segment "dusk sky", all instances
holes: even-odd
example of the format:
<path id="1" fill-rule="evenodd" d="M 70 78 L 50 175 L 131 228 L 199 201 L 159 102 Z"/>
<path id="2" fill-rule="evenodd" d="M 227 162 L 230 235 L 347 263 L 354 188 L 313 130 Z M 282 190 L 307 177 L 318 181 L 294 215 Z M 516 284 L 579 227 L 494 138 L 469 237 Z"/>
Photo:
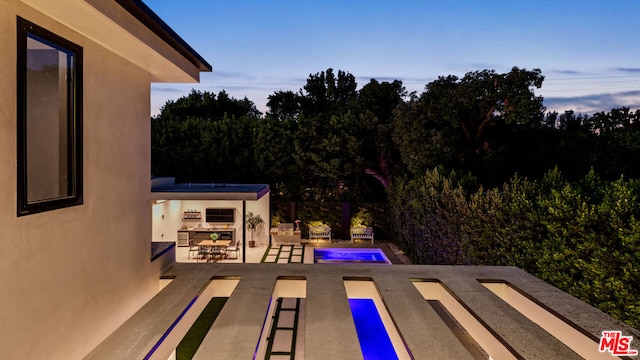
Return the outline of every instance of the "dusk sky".
<path id="1" fill-rule="evenodd" d="M 236 98 L 247 98 L 254 102 L 260 111 L 266 112 L 267 97 L 278 90 L 299 91 L 309 75 L 330 68 L 347 71 L 356 77 L 359 88 L 374 78 L 380 81 L 401 80 L 408 91 L 422 92 L 426 84 L 440 76 L 452 74 L 460 77 L 471 71 L 486 69 L 507 72 L 514 66 L 527 69 L 540 68 L 545 78 L 543 87 L 535 92 L 543 96 L 548 111 L 572 110 L 589 114 L 623 106 L 640 109 L 640 20 L 640 0 L 538 0 L 534 1 L 472 0 L 431 1 L 427 0 L 295 0 L 144 0 L 146 4 L 213 66 L 213 72 L 201 74 L 201 84 L 153 84 L 151 106 L 153 116 L 168 99 L 176 99 L 189 93 L 192 88 L 216 93 L 223 89 Z"/>

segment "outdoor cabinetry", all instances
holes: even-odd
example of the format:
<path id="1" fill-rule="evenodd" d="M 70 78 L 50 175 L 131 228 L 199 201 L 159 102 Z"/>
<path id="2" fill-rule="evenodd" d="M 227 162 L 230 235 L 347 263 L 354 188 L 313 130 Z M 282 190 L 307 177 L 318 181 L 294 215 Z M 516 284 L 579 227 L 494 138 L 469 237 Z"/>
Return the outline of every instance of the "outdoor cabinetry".
<path id="1" fill-rule="evenodd" d="M 177 238 L 177 246 L 189 246 L 190 235 L 188 231 L 178 231 Z"/>
<path id="2" fill-rule="evenodd" d="M 299 244 L 301 241 L 301 230 L 294 230 L 294 223 L 280 223 L 277 228 L 270 229 L 270 234 L 273 241 L 272 245 L 291 244 Z"/>
<path id="3" fill-rule="evenodd" d="M 178 246 L 189 246 L 189 241 L 197 243 L 203 240 L 210 240 L 212 233 L 218 233 L 218 240 L 229 240 L 233 243 L 235 240 L 235 229 L 191 229 L 187 230 L 178 230 Z"/>

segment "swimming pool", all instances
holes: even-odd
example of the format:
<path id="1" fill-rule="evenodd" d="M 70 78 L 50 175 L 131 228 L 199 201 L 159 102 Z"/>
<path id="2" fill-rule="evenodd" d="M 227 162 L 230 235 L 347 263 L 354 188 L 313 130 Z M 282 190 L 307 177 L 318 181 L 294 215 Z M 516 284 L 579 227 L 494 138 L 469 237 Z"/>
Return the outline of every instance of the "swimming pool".
<path id="1" fill-rule="evenodd" d="M 382 250 L 378 248 L 314 248 L 314 263 L 349 263 L 372 264 L 391 264 L 391 263 Z"/>

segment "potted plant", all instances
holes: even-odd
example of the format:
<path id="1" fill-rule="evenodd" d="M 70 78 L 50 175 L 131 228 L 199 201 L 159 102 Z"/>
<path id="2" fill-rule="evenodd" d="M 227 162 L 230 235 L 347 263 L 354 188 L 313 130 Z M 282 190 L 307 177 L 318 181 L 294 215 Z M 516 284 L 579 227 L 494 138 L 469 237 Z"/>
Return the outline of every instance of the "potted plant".
<path id="1" fill-rule="evenodd" d="M 254 240 L 255 231 L 258 230 L 264 226 L 264 221 L 259 214 L 255 215 L 254 216 L 253 212 L 248 212 L 246 216 L 246 219 L 247 229 L 251 231 L 251 239 L 249 242 L 249 247 L 255 247 L 255 238 Z"/>
<path id="2" fill-rule="evenodd" d="M 277 228 L 279 224 L 284 222 L 284 217 L 279 214 L 274 214 L 272 217 L 271 222 L 271 226 L 275 228 Z"/>

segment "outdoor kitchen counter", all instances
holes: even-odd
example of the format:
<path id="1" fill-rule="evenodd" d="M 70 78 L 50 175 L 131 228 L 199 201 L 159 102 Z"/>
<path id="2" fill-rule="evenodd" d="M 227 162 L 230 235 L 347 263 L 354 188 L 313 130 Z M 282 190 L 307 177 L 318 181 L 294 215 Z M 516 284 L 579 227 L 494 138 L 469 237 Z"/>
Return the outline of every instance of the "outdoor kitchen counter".
<path id="1" fill-rule="evenodd" d="M 214 233 L 218 233 L 218 239 L 223 240 L 229 240 L 232 242 L 234 242 L 236 238 L 235 233 L 236 228 L 201 228 L 203 227 L 198 228 L 184 229 L 178 229 L 178 246 L 188 246 L 190 242 L 196 242 L 202 240 L 206 240 L 210 239 L 210 234 Z M 188 236 L 185 234 L 186 232 Z"/>
<path id="2" fill-rule="evenodd" d="M 189 228 L 185 229 L 180 229 L 177 231 L 182 232 L 214 232 L 233 231 L 236 229 L 234 228 Z"/>

